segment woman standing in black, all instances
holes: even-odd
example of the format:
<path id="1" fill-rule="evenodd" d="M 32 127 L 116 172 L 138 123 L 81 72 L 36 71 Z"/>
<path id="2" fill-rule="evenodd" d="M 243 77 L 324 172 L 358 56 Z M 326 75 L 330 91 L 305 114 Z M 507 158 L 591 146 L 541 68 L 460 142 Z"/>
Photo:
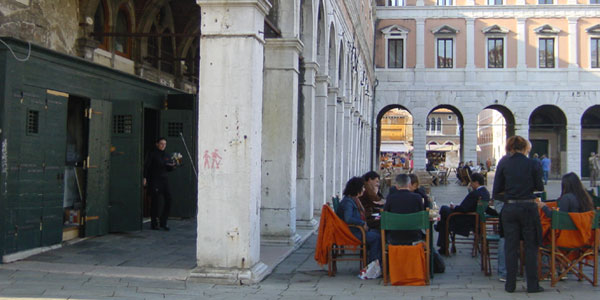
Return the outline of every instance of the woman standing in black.
<path id="1" fill-rule="evenodd" d="M 167 225 L 167 220 L 169 216 L 171 203 L 172 200 L 167 177 L 167 172 L 172 171 L 175 165 L 165 151 L 167 143 L 165 138 L 160 137 L 156 143 L 156 148 L 147 155 L 144 166 L 144 178 L 143 183 L 148 186 L 148 191 L 151 197 L 151 229 L 158 230 L 159 226 L 168 232 L 170 229 Z M 161 197 L 163 201 L 160 201 Z"/>
<path id="2" fill-rule="evenodd" d="M 542 170 L 540 165 L 527 157 L 531 147 L 530 143 L 521 136 L 512 136 L 507 140 L 506 147 L 507 154 L 499 161 L 496 171 L 493 188 L 493 198 L 505 202 L 501 217 L 504 232 L 507 276 L 505 290 L 510 293 L 514 292 L 516 285 L 518 251 L 521 237 L 523 238 L 525 247 L 526 276 L 527 280 L 527 292 L 531 293 L 542 292 L 543 288 L 539 286 L 539 280 L 537 270 L 537 256 L 538 248 L 541 243 L 541 230 L 540 219 L 537 205 L 535 201 L 534 191 L 543 191 Z"/>

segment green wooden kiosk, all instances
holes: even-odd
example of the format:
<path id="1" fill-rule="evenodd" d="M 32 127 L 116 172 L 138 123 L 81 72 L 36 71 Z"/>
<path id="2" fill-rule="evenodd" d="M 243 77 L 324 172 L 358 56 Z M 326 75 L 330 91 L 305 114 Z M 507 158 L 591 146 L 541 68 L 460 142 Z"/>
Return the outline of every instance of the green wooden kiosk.
<path id="1" fill-rule="evenodd" d="M 67 229 L 79 237 L 101 235 L 111 232 L 137 231 L 143 228 L 144 190 L 142 183 L 144 154 L 153 148 L 155 139 L 162 136 L 167 137 L 167 152 L 180 152 L 184 157 L 184 165 L 170 174 L 170 182 L 173 195 L 171 217 L 194 217 L 197 205 L 196 180 L 189 157 L 183 145 L 184 138 L 194 160 L 196 156 L 196 96 L 78 58 L 7 37 L 2 39 L 9 47 L 0 44 L 0 138 L 2 151 L 0 177 L 0 252 L 2 256 L 17 252 L 61 243 Z"/>

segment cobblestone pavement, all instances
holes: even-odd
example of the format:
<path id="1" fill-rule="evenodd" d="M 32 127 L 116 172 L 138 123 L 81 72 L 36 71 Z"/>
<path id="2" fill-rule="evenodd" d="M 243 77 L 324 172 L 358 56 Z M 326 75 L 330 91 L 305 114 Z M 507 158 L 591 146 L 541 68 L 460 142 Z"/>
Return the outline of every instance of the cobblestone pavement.
<path id="1" fill-rule="evenodd" d="M 446 258 L 446 273 L 436 274 L 430 286 L 418 287 L 402 287 L 382 286 L 381 279 L 371 280 L 361 280 L 357 278 L 358 264 L 354 262 L 338 263 L 338 274 L 334 277 L 327 277 L 326 267 L 318 266 L 313 258 L 317 235 L 313 235 L 299 248 L 274 269 L 273 273 L 259 284 L 248 286 L 230 286 L 200 283 L 189 280 L 161 280 L 124 277 L 118 273 L 95 275 L 90 275 L 84 272 L 67 274 L 48 270 L 24 270 L 5 268 L 6 264 L 0 268 L 0 299 L 14 299 L 27 300 L 42 299 L 46 300 L 69 299 L 213 299 L 364 299 L 543 299 L 598 299 L 600 295 L 600 287 L 594 287 L 586 282 L 579 282 L 572 276 L 551 288 L 549 282 L 541 282 L 546 292 L 538 294 L 525 294 L 524 282 L 519 280 L 517 292 L 510 294 L 503 291 L 504 284 L 494 275 L 487 277 L 480 270 L 479 258 L 472 258 L 466 246 L 458 248 L 457 254 Z M 465 188 L 451 184 L 446 186 L 433 187 L 432 192 L 440 206 L 450 202 L 459 203 L 466 193 Z M 47 258 L 30 259 L 32 263 L 51 260 L 65 260 L 67 256 L 51 253 Z M 558 181 L 548 184 L 549 198 L 555 198 L 559 192 Z M 114 258 L 113 264 L 119 261 L 132 261 L 128 265 L 143 267 L 147 264 L 140 260 Z M 84 260 L 77 264 L 83 269 L 88 265 Z M 162 261 L 160 265 L 172 266 L 175 264 Z M 112 238 L 111 243 L 121 243 L 119 239 Z M 101 258 L 91 258 L 97 265 Z M 64 246 L 63 251 L 73 251 Z"/>

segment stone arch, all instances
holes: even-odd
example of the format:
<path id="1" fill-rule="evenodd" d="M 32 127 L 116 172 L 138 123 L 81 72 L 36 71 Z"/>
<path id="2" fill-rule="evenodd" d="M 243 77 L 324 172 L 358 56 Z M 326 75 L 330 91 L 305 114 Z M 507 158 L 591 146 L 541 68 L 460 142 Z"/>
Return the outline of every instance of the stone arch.
<path id="1" fill-rule="evenodd" d="M 548 155 L 551 161 L 550 174 L 551 177 L 558 177 L 566 171 L 566 159 L 561 159 L 561 157 L 566 157 L 567 149 L 567 137 L 566 132 L 567 118 L 565 112 L 559 107 L 555 105 L 546 104 L 539 106 L 532 111 L 529 117 L 529 139 L 532 144 L 532 148 L 530 155 L 537 153 L 541 156 L 544 154 Z"/>
<path id="2" fill-rule="evenodd" d="M 100 5 L 103 5 L 105 22 L 104 28 L 105 32 L 111 31 L 113 24 L 114 9 L 111 0 L 90 0 L 84 8 L 85 9 L 81 9 L 81 24 L 87 24 L 87 17 L 89 17 L 95 21 L 95 17 L 97 10 Z M 100 45 L 101 48 L 106 48 L 107 51 L 110 51 L 110 46 L 112 43 L 112 39 L 109 35 L 104 37 L 105 40 Z M 94 32 L 94 25 L 92 25 L 88 32 Z"/>
<path id="3" fill-rule="evenodd" d="M 337 73 L 338 69 L 337 62 L 337 47 L 335 29 L 333 25 L 331 25 L 329 31 L 328 56 L 327 62 L 328 68 L 328 72 L 330 79 L 330 87 L 338 87 L 338 78 Z"/>
<path id="4" fill-rule="evenodd" d="M 124 8 L 128 18 L 129 26 L 128 30 L 132 33 L 135 32 L 136 21 L 137 23 L 135 12 L 135 6 L 132 0 L 122 0 L 114 3 L 115 5 L 112 10 L 110 23 L 111 25 L 111 31 L 116 32 L 118 16 L 123 7 Z M 136 48 L 136 44 L 132 37 L 128 37 L 128 43 L 130 48 L 129 52 L 130 58 L 134 57 L 135 50 Z M 112 40 L 113 47 L 114 47 L 115 39 L 114 37 Z"/>
<path id="5" fill-rule="evenodd" d="M 344 90 L 344 73 L 346 68 L 345 65 L 345 59 L 344 61 L 345 54 L 344 41 L 340 38 L 337 57 L 336 61 L 337 65 L 337 86 L 339 89 L 339 95 L 343 95 L 344 93 L 343 88 Z"/>
<path id="6" fill-rule="evenodd" d="M 581 116 L 581 177 L 586 177 L 590 176 L 589 161 L 590 152 L 600 153 L 600 105 L 593 105 L 588 107 Z"/>
<path id="7" fill-rule="evenodd" d="M 328 41 L 328 36 L 329 34 L 327 25 L 327 15 L 325 6 L 323 1 L 319 1 L 319 4 L 317 14 L 317 22 L 316 51 L 316 60 L 319 65 L 318 73 L 321 75 L 326 75 L 328 66 L 327 67 Z"/>
<path id="8" fill-rule="evenodd" d="M 154 25 L 158 33 L 162 33 L 168 30 L 173 33 L 175 32 L 173 17 L 169 3 L 167 0 L 150 0 L 146 5 L 139 18 L 138 32 L 144 33 L 150 31 L 153 25 Z M 139 54 L 142 59 L 148 55 L 148 37 L 140 38 Z M 157 18 L 164 6 L 166 8 L 164 19 L 157 19 Z M 173 44 L 174 53 L 177 53 L 177 48 L 175 44 L 175 39 L 171 39 Z"/>
<path id="9" fill-rule="evenodd" d="M 515 116 L 509 108 L 503 105 L 498 104 L 494 104 L 486 107 L 480 111 L 477 116 L 477 151 L 477 162 L 484 162 L 488 160 L 492 161 L 498 161 L 505 153 L 505 142 L 508 137 L 515 135 Z M 492 110 L 498 113 L 502 116 L 503 120 L 498 125 L 497 115 L 485 110 Z M 500 124 L 505 128 L 499 128 Z"/>
<path id="10" fill-rule="evenodd" d="M 300 38 L 304 46 L 302 52 L 302 56 L 305 62 L 308 61 L 314 61 L 314 50 L 315 44 L 314 40 L 315 33 L 314 26 L 315 22 L 313 4 L 313 0 L 301 0 L 300 7 L 301 16 L 300 17 Z"/>

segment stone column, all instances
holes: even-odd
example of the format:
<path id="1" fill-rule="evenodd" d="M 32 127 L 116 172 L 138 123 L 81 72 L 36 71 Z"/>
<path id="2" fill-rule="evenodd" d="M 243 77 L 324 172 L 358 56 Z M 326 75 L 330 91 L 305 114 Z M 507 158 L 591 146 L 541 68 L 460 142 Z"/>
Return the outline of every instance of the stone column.
<path id="1" fill-rule="evenodd" d="M 581 174 L 581 123 L 568 123 L 566 127 L 567 153 L 566 172 L 574 172 L 577 174 Z M 577 118 L 574 119 L 578 120 Z"/>
<path id="2" fill-rule="evenodd" d="M 568 48 L 569 54 L 568 77 L 569 81 L 575 81 L 573 82 L 579 81 L 579 70 L 578 59 L 579 45 L 577 41 L 577 29 L 578 17 L 568 17 L 568 33 L 569 41 Z"/>
<path id="3" fill-rule="evenodd" d="M 200 61 L 199 98 L 204 100 L 198 102 L 198 159 L 200 163 L 198 187 L 197 242 L 196 258 L 198 267 L 191 272 L 191 277 L 201 280 L 235 284 L 259 282 L 266 274 L 267 266 L 260 261 L 261 149 L 264 43 L 262 33 L 264 29 L 264 18 L 270 8 L 269 2 L 264 0 L 230 0 L 216 1 L 198 0 L 203 16 L 202 21 L 201 52 L 204 58 Z"/>
<path id="4" fill-rule="evenodd" d="M 344 186 L 345 182 L 347 179 L 344 174 L 344 167 L 346 159 L 346 155 L 345 138 L 346 140 L 345 130 L 344 107 L 345 97 L 338 97 L 336 105 L 336 124 L 335 128 L 336 132 L 336 144 L 335 155 L 337 158 L 335 161 L 335 187 L 334 194 L 341 196 Z"/>
<path id="5" fill-rule="evenodd" d="M 415 80 L 416 82 L 420 83 L 424 81 L 424 72 L 425 64 L 424 66 L 425 44 L 425 18 L 416 18 L 416 51 Z"/>
<path id="6" fill-rule="evenodd" d="M 315 117 L 315 78 L 319 65 L 315 62 L 304 62 L 304 81 L 301 86 L 302 90 L 299 107 L 298 119 L 299 117 L 297 163 L 298 167 L 297 172 L 296 200 L 297 212 L 297 227 L 313 229 L 317 223 L 314 219 L 314 214 L 313 210 L 314 206 L 314 165 L 315 137 L 314 133 Z"/>
<path id="7" fill-rule="evenodd" d="M 327 163 L 326 176 L 327 181 L 326 184 L 326 202 L 337 192 L 336 185 L 336 163 L 339 157 L 336 154 L 339 148 L 337 144 L 336 130 L 337 120 L 337 100 L 338 88 L 329 87 L 328 91 L 327 110 L 327 137 L 326 141 L 327 145 L 326 159 Z"/>
<path id="8" fill-rule="evenodd" d="M 327 110 L 328 94 L 329 76 L 325 75 L 316 77 L 315 115 L 315 161 L 314 165 L 315 169 L 314 192 L 314 208 L 316 211 L 320 211 L 322 206 L 326 201 L 326 192 L 325 185 L 327 180 L 326 175 L 327 164 L 326 157 L 326 152 L 328 151 L 327 138 Z"/>
<path id="9" fill-rule="evenodd" d="M 474 54 L 475 49 L 474 40 L 474 18 L 466 18 L 466 56 L 465 79 L 466 82 L 472 82 L 476 81 L 475 65 Z"/>
<path id="10" fill-rule="evenodd" d="M 261 235 L 263 244 L 279 243 L 293 244 L 300 240 L 300 236 L 296 232 L 296 188 L 297 166 L 297 137 L 298 115 L 298 76 L 299 72 L 298 59 L 302 49 L 302 42 L 296 38 L 284 39 L 266 39 L 265 50 L 265 61 L 263 98 L 262 163 Z"/>
<path id="11" fill-rule="evenodd" d="M 426 137 L 427 133 L 425 124 L 428 112 L 424 112 L 421 114 L 416 113 L 418 112 L 413 112 L 413 142 L 414 146 L 413 151 L 413 165 L 415 170 L 421 170 L 425 169 L 426 161 Z"/>
<path id="12" fill-rule="evenodd" d="M 344 180 L 342 183 L 342 191 L 345 186 L 346 182 L 350 177 L 350 170 L 351 156 L 352 134 L 352 127 L 351 129 L 352 121 L 351 117 L 352 113 L 352 106 L 351 101 L 344 103 L 344 138 L 344 144 L 343 153 L 344 159 L 342 165 L 342 180 Z"/>
<path id="13" fill-rule="evenodd" d="M 516 120 L 515 129 L 515 135 L 517 135 L 521 136 L 526 139 L 529 139 L 529 129 L 528 118 L 526 119 Z"/>
<path id="14" fill-rule="evenodd" d="M 522 18 L 518 18 L 517 21 L 517 67 L 516 65 L 517 73 L 516 78 L 518 82 L 525 82 L 527 76 L 526 71 L 527 73 L 526 56 L 526 19 Z"/>
<path id="15" fill-rule="evenodd" d="M 477 165 L 477 122 L 478 118 L 476 113 L 472 114 L 464 114 L 463 135 L 464 135 L 462 148 L 463 146 L 464 162 L 474 161 L 472 162 Z"/>
<path id="16" fill-rule="evenodd" d="M 357 176 L 358 170 L 359 159 L 358 152 L 360 140 L 359 141 L 360 134 L 359 130 L 360 120 L 360 114 L 358 110 L 354 110 L 352 117 L 352 134 L 353 136 L 352 141 L 351 168 L 350 177 Z"/>

